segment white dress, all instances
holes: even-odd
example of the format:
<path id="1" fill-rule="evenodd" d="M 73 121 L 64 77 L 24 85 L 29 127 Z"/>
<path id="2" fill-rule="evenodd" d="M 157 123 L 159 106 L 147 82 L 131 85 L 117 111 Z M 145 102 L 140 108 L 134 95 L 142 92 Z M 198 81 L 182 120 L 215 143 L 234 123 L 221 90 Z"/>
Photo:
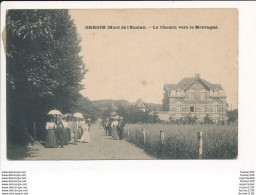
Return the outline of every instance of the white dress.
<path id="1" fill-rule="evenodd" d="M 114 140 L 119 140 L 119 136 L 118 133 L 119 135 L 117 127 L 118 125 L 118 121 L 116 120 L 114 120 L 111 125 L 112 131 L 112 136 Z"/>
<path id="2" fill-rule="evenodd" d="M 83 130 L 83 132 L 80 142 L 89 143 L 90 141 L 89 127 L 88 124 L 84 123 L 82 123 L 81 126 Z"/>

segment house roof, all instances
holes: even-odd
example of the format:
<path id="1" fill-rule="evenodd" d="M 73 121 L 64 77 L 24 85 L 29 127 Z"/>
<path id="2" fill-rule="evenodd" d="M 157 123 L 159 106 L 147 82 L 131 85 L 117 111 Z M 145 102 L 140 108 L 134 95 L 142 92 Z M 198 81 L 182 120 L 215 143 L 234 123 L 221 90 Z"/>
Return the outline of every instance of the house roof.
<path id="1" fill-rule="evenodd" d="M 195 78 L 185 78 L 183 79 L 179 82 L 176 84 L 166 84 L 165 86 L 165 90 L 166 88 L 169 92 L 169 90 L 174 90 L 172 89 L 176 90 L 179 89 L 186 90 L 192 85 L 195 80 Z M 199 78 L 197 79 L 210 90 L 214 90 L 216 89 L 221 90 L 223 89 L 221 85 L 219 84 L 213 84 L 203 79 Z"/>
<path id="2" fill-rule="evenodd" d="M 143 99 L 138 99 L 136 102 L 135 106 L 138 108 L 147 108 L 147 105 L 141 100 Z"/>
<path id="3" fill-rule="evenodd" d="M 176 84 L 166 84 L 165 83 L 164 88 L 171 90 L 171 89 L 175 89 Z"/>
<path id="4" fill-rule="evenodd" d="M 184 89 L 184 90 L 188 88 L 194 81 L 196 79 L 192 78 L 185 78 L 183 79 L 178 83 L 177 84 L 175 87 L 175 89 Z"/>
<path id="5" fill-rule="evenodd" d="M 221 85 L 222 84 L 213 84 L 203 79 L 199 79 L 211 90 L 218 89 L 218 90 L 222 90 L 223 89 Z"/>

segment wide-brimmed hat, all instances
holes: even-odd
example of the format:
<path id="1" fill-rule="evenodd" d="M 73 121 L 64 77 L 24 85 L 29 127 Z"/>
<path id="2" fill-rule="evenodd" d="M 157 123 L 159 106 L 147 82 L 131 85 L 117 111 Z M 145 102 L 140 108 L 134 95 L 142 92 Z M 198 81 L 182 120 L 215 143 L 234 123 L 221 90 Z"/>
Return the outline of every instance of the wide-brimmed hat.
<path id="1" fill-rule="evenodd" d="M 111 114 L 110 112 L 110 116 L 117 116 L 117 114 L 114 110 Z"/>
<path id="2" fill-rule="evenodd" d="M 118 115 L 110 117 L 115 120 L 118 120 L 119 118 L 119 116 Z"/>
<path id="3" fill-rule="evenodd" d="M 77 114 L 76 112 L 73 116 L 80 119 L 83 119 L 83 115 L 82 114 L 77 112 Z"/>

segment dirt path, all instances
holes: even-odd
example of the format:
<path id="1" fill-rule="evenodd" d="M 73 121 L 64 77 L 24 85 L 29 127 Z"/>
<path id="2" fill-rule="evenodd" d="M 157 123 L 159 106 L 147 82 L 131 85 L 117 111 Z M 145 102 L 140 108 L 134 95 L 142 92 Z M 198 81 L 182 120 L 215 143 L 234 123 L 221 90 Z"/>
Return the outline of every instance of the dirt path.
<path id="1" fill-rule="evenodd" d="M 141 149 L 123 140 L 114 140 L 109 136 L 105 136 L 105 132 L 104 132 L 102 127 L 99 126 L 99 123 L 91 126 L 90 134 L 91 138 L 91 143 L 80 143 L 77 145 L 70 144 L 62 148 L 45 148 L 39 144 L 33 146 L 29 146 L 28 151 L 28 157 L 22 158 L 25 160 L 85 160 L 106 159 L 121 159 L 126 160 L 131 159 L 129 160 L 136 159 L 155 159 L 148 155 Z"/>

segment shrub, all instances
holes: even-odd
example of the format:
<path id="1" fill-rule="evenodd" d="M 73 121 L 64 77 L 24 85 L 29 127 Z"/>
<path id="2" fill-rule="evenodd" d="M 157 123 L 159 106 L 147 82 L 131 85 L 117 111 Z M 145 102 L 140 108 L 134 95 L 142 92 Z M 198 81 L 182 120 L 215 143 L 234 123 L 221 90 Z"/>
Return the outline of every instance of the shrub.
<path id="1" fill-rule="evenodd" d="M 206 124 L 213 124 L 213 120 L 210 118 L 208 114 L 204 117 L 203 123 Z"/>

